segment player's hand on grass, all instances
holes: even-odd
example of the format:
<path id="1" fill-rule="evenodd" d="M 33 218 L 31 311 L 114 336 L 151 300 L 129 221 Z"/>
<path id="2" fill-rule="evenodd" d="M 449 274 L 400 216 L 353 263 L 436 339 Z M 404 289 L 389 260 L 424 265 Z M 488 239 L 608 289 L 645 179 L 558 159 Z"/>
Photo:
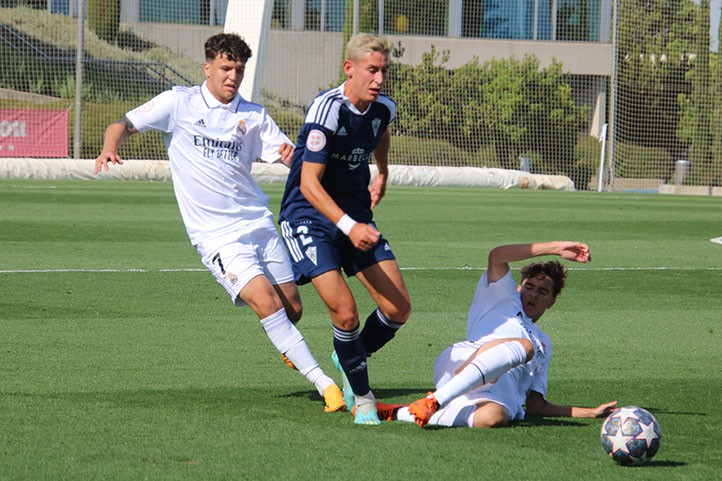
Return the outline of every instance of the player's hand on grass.
<path id="1" fill-rule="evenodd" d="M 617 405 L 617 401 L 614 401 L 606 403 L 600 405 L 595 408 L 591 408 L 594 417 L 606 417 L 610 414 L 615 410 Z"/>
<path id="2" fill-rule="evenodd" d="M 108 150 L 104 150 L 95 160 L 95 173 L 98 174 L 102 170 L 108 171 L 109 168 L 108 163 L 122 165 L 123 163 L 122 159 L 116 152 Z"/>
<path id="3" fill-rule="evenodd" d="M 358 222 L 353 227 L 349 233 L 349 239 L 356 248 L 363 251 L 367 251 L 374 247 L 380 238 L 381 233 L 371 225 L 369 224 Z"/>

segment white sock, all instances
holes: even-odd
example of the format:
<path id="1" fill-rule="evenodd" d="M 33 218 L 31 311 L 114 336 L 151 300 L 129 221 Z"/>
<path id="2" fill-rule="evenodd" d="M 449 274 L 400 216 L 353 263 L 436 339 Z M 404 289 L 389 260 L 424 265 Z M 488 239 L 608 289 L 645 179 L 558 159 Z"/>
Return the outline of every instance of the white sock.
<path id="1" fill-rule="evenodd" d="M 300 331 L 290 322 L 284 308 L 260 321 L 267 335 L 278 351 L 285 355 L 296 367 L 315 387 L 321 396 L 328 386 L 334 383 L 332 379 L 326 376 L 311 353 Z"/>
<path id="2" fill-rule="evenodd" d="M 454 416 L 455 413 L 448 413 L 443 408 L 434 413 L 429 420 L 428 425 L 434 425 L 452 427 L 473 427 L 473 416 L 477 406 L 470 406 Z M 406 422 L 415 423 L 415 417 L 409 412 L 408 407 L 401 407 L 396 412 L 396 420 Z"/>
<path id="3" fill-rule="evenodd" d="M 368 393 L 362 396 L 358 395 L 355 395 L 355 400 L 357 405 L 366 404 L 371 404 L 375 405 L 376 403 L 376 399 L 372 391 L 369 391 Z"/>
<path id="4" fill-rule="evenodd" d="M 374 395 L 372 391 L 369 391 L 368 393 L 362 396 L 356 395 L 355 398 L 356 409 L 363 414 L 367 414 L 376 407 L 376 400 Z"/>
<path id="5" fill-rule="evenodd" d="M 411 415 L 407 406 L 399 408 L 396 412 L 396 420 L 406 422 L 410 422 L 414 423 L 415 422 L 415 418 L 412 414 Z"/>
<path id="6" fill-rule="evenodd" d="M 521 343 L 517 341 L 511 341 L 497 345 L 481 353 L 460 372 L 440 388 L 433 393 L 440 406 L 444 406 L 453 399 L 473 389 L 495 381 L 503 374 L 526 361 L 526 351 Z"/>

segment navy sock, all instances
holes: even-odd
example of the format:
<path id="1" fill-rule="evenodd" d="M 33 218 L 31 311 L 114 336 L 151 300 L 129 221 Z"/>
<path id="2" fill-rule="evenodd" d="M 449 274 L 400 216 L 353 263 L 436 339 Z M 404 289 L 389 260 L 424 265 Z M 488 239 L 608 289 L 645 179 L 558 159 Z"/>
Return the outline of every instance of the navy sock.
<path id="1" fill-rule="evenodd" d="M 367 356 L 366 351 L 359 332 L 358 327 L 350 331 L 343 330 L 335 326 L 333 327 L 334 336 L 334 348 L 340 363 L 346 375 L 350 385 L 355 395 L 366 395 L 370 390 L 366 360 Z"/>
<path id="2" fill-rule="evenodd" d="M 402 324 L 395 323 L 386 319 L 382 312 L 377 308 L 367 318 L 363 329 L 361 335 L 366 351 L 369 356 L 373 353 L 377 351 L 392 339 Z"/>

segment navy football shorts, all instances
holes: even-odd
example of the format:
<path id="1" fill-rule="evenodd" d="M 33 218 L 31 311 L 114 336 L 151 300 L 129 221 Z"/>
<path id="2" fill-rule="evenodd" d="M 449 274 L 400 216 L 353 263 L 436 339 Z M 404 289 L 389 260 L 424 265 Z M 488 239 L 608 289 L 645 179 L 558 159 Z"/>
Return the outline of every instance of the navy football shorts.
<path id="1" fill-rule="evenodd" d="M 368 251 L 362 251 L 354 247 L 348 237 L 329 222 L 319 222 L 315 220 L 308 219 L 290 223 L 286 221 L 281 222 L 281 232 L 291 259 L 295 282 L 300 285 L 308 283 L 315 277 L 332 270 L 342 269 L 347 276 L 353 276 L 370 266 L 385 260 L 396 259 L 388 242 L 381 236 L 377 244 Z M 376 227 L 372 221 L 370 225 Z"/>

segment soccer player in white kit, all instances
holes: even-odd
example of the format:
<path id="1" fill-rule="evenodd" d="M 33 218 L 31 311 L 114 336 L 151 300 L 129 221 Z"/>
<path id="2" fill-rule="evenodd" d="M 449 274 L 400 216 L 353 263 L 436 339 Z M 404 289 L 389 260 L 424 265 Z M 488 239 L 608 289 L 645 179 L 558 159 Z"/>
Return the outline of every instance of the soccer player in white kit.
<path id="1" fill-rule="evenodd" d="M 495 427 L 506 426 L 510 421 L 523 420 L 526 413 L 534 416 L 605 417 L 615 409 L 616 401 L 589 408 L 556 405 L 546 400 L 549 364 L 551 356 L 551 340 L 536 324 L 547 309 L 553 306 L 565 283 L 567 272 L 556 260 L 530 264 L 521 269 L 522 281 L 518 287 L 512 276 L 509 263 L 539 256 L 556 255 L 571 261 L 585 263 L 592 260 L 588 245 L 577 242 L 548 242 L 544 243 L 509 245 L 496 247 L 489 254 L 487 270 L 478 282 L 469 312 L 465 340 L 448 347 L 437 359 L 434 366 L 434 381 L 437 389 L 426 397 L 407 405 L 376 404 L 381 419 L 415 422 L 422 427 L 427 424 L 448 426 Z"/>
<path id="2" fill-rule="evenodd" d="M 243 99 L 238 92 L 251 51 L 243 39 L 235 34 L 216 34 L 206 41 L 204 71 L 207 80 L 200 86 L 190 87 L 176 86 L 130 112 L 107 128 L 102 152 L 95 161 L 95 173 L 108 169 L 108 163 L 123 164 L 117 150 L 127 138 L 135 133 L 153 130 L 162 132 L 168 154 L 176 199 L 191 243 L 197 248 L 204 264 L 227 291 L 237 306 L 247 305 L 255 312 L 268 336 L 287 363 L 301 372 L 323 396 L 327 412 L 345 410 L 345 404 L 340 389 L 321 369 L 295 325 L 301 319 L 302 305 L 289 260 L 276 230 L 266 196 L 251 175 L 251 163 L 258 158 L 268 162 L 280 161 L 289 167 L 294 147 L 262 106 Z"/>

